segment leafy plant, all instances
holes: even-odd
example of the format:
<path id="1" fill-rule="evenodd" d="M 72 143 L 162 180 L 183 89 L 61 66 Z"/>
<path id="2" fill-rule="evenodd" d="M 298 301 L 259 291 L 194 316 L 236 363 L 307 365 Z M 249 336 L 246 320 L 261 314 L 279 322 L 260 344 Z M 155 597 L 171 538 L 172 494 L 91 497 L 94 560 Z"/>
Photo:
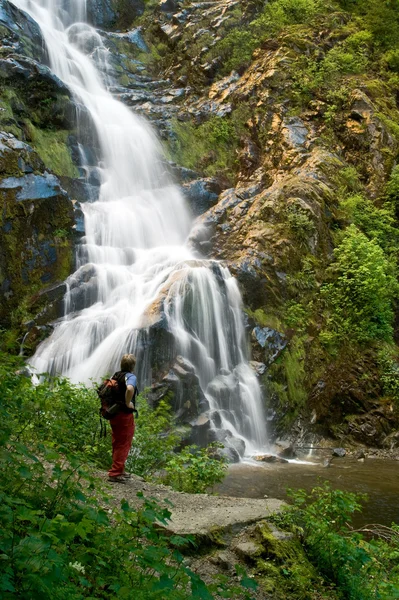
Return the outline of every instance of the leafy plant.
<path id="1" fill-rule="evenodd" d="M 188 598 L 207 600 L 218 597 L 251 599 L 250 592 L 257 585 L 244 574 L 239 574 L 239 583 L 231 586 L 226 577 L 217 578 L 207 584 L 184 563 L 181 547 L 190 543 L 189 539 L 177 536 L 167 537 L 162 528 L 170 517 L 170 506 L 141 496 L 142 509 L 134 509 L 124 499 L 119 509 L 103 490 L 101 481 L 94 477 L 87 461 L 89 454 L 78 447 L 77 442 L 83 431 L 78 429 L 80 418 L 88 428 L 85 410 L 90 405 L 93 392 L 59 379 L 48 381 L 33 387 L 29 378 L 18 367 L 22 367 L 21 359 L 3 355 L 0 365 L 0 497 L 0 562 L 0 597 L 5 600 L 70 600 L 122 598 L 128 600 L 184 600 Z M 73 426 L 66 419 L 62 428 L 62 404 L 72 392 Z M 84 401 L 83 409 L 79 407 L 77 400 Z"/>
<path id="2" fill-rule="evenodd" d="M 190 493 L 195 492 L 203 493 L 216 483 L 222 481 L 225 475 L 227 467 L 226 463 L 218 457 L 214 456 L 214 452 L 216 448 L 215 443 L 205 448 L 199 448 L 195 446 L 187 446 L 169 460 L 165 467 L 166 474 L 165 482 L 177 490 Z"/>
<path id="3" fill-rule="evenodd" d="M 399 535 L 395 534 L 399 529 L 396 525 L 392 527 L 392 536 L 387 540 L 375 538 L 367 541 L 361 532 L 353 531 L 350 524 L 353 513 L 361 510 L 361 502 L 367 500 L 365 496 L 333 489 L 327 483 L 314 489 L 308 494 L 303 490 L 289 492 L 293 502 L 282 515 L 277 515 L 274 519 L 279 525 L 289 529 L 301 537 L 309 557 L 327 579 L 337 585 L 342 597 L 352 600 L 392 600 L 399 597 L 399 570 L 396 565 L 399 548 Z"/>
<path id="4" fill-rule="evenodd" d="M 328 270 L 330 281 L 322 286 L 321 293 L 327 307 L 327 330 L 331 338 L 331 334 L 335 335 L 337 340 L 351 339 L 363 343 L 373 340 L 390 340 L 393 332 L 393 303 L 398 285 L 393 267 L 381 248 L 374 240 L 369 240 L 355 225 L 351 225 L 345 230 L 343 240 L 334 251 L 334 260 Z"/>

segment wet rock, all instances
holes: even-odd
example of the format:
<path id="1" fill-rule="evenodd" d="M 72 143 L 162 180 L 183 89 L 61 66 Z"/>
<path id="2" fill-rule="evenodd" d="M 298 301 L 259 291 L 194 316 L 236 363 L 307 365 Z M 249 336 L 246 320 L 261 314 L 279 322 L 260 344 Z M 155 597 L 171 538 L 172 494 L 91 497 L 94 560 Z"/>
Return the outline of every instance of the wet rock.
<path id="1" fill-rule="evenodd" d="M 265 359 L 265 363 L 268 365 L 272 364 L 286 347 L 288 343 L 288 341 L 284 335 L 273 329 L 268 327 L 263 328 L 255 327 L 251 335 L 264 350 L 263 355 Z"/>
<path id="2" fill-rule="evenodd" d="M 240 456 L 238 452 L 232 447 L 225 447 L 221 448 L 218 448 L 215 453 L 216 456 L 218 456 L 224 460 L 228 463 L 236 463 L 240 462 Z"/>
<path id="3" fill-rule="evenodd" d="M 159 5 L 160 10 L 167 13 L 172 13 L 177 12 L 180 4 L 181 3 L 177 0 L 160 0 Z"/>
<path id="4" fill-rule="evenodd" d="M 269 455 L 258 455 L 251 457 L 255 460 L 259 462 L 274 463 L 288 463 L 288 460 L 285 459 L 275 455 L 267 454 Z"/>
<path id="5" fill-rule="evenodd" d="M 215 178 L 204 178 L 202 179 L 198 179 L 189 183 L 183 184 L 182 189 L 185 196 L 189 202 L 193 213 L 196 216 L 200 215 L 207 211 L 211 207 L 216 204 L 219 196 L 222 190 L 221 182 Z"/>
<path id="6" fill-rule="evenodd" d="M 364 450 L 362 449 L 357 451 L 356 451 L 354 455 L 354 458 L 358 460 L 365 459 L 366 455 Z"/>
<path id="7" fill-rule="evenodd" d="M 250 365 L 257 375 L 258 376 L 259 376 L 263 375 L 266 371 L 267 368 L 265 364 L 260 362 L 254 361 L 250 361 Z"/>
<path id="8" fill-rule="evenodd" d="M 25 12 L 19 9 L 14 5 L 6 0 L 0 0 L 0 26 L 9 31 L 9 36 L 3 34 L 2 39 L 3 50 L 7 46 L 10 51 L 30 57 L 34 57 L 42 62 L 46 62 L 47 56 L 46 48 L 40 28 L 34 20 Z"/>
<path id="9" fill-rule="evenodd" d="M 290 445 L 278 453 L 278 457 L 286 459 L 295 459 L 297 456 L 296 449 L 294 445 Z"/>
<path id="10" fill-rule="evenodd" d="M 155 383 L 151 386 L 150 390 L 146 396 L 149 404 L 153 409 L 157 406 L 160 401 L 166 397 L 170 390 L 167 380 L 163 383 Z"/>
<path id="11" fill-rule="evenodd" d="M 71 96 L 70 90 L 48 67 L 30 58 L 22 56 L 10 57 L 0 60 L 0 77 L 5 79 L 16 78 L 27 80 L 37 85 L 39 81 L 46 84 L 48 89 L 58 93 L 62 93 L 67 96 Z M 40 88 L 36 90 L 40 95 Z"/>
<path id="12" fill-rule="evenodd" d="M 285 138 L 287 144 L 296 148 L 304 149 L 309 133 L 309 132 L 303 121 L 298 117 L 292 117 L 283 123 L 283 127 L 282 131 Z"/>
<path id="13" fill-rule="evenodd" d="M 117 17 L 117 13 L 115 9 L 115 3 L 111 0 L 87 0 L 87 15 L 89 23 L 96 27 L 105 28 L 109 28 L 116 24 Z"/>
<path id="14" fill-rule="evenodd" d="M 68 235 L 73 225 L 73 204 L 56 176 L 43 170 L 43 164 L 31 147 L 10 134 L 0 133 L 0 169 L 6 176 L 0 180 L 0 202 L 4 208 L 0 222 L 1 235 L 0 242 L 0 271 L 2 275 L 2 294 L 0 298 L 0 322 L 7 327 L 12 310 L 24 300 L 34 303 L 33 291 L 37 292 L 38 282 L 44 287 L 55 284 L 68 276 L 72 267 L 72 236 Z M 43 295 L 41 300 L 33 310 L 42 311 L 47 303 L 48 307 L 47 316 L 57 317 L 61 311 L 58 302 Z M 45 323 L 43 317 L 34 324 L 39 327 Z M 37 338 L 43 334 L 39 328 L 34 332 Z M 28 172 L 29 166 L 35 169 L 35 173 Z M 56 236 L 60 229 L 63 233 L 62 237 Z"/>
<path id="15" fill-rule="evenodd" d="M 25 201 L 53 198 L 61 196 L 67 196 L 66 192 L 61 188 L 60 183 L 57 177 L 46 172 L 44 175 L 37 175 L 31 174 L 20 177 L 11 177 L 3 179 L 0 183 L 0 190 L 4 190 L 5 193 L 8 190 L 16 190 L 15 195 L 15 200 L 20 202 Z"/>
<path id="16" fill-rule="evenodd" d="M 218 442 L 223 443 L 226 439 L 231 434 L 228 430 L 221 428 L 213 429 L 209 430 L 208 438 L 210 442 Z M 212 423 L 215 427 L 220 427 L 221 423 L 219 413 L 216 414 L 219 416 L 219 421 L 215 420 L 213 413 L 211 413 L 210 416 Z"/>
<path id="17" fill-rule="evenodd" d="M 141 51 L 144 52 L 148 52 L 149 50 L 147 45 L 142 34 L 142 27 L 138 27 L 126 33 L 126 35 L 127 39 L 133 44 Z"/>
<path id="18" fill-rule="evenodd" d="M 335 457 L 342 457 L 346 456 L 346 450 L 343 448 L 334 448 L 332 452 L 332 456 Z"/>
<path id="19" fill-rule="evenodd" d="M 240 457 L 243 457 L 245 453 L 246 446 L 244 440 L 230 435 L 231 436 L 227 436 L 224 442 L 227 448 L 233 448 L 238 453 Z"/>
<path id="20" fill-rule="evenodd" d="M 208 433 L 211 427 L 211 422 L 209 416 L 205 413 L 198 416 L 195 420 L 191 422 L 192 427 L 191 438 L 191 442 L 200 446 L 204 446 L 204 440 L 207 440 Z"/>

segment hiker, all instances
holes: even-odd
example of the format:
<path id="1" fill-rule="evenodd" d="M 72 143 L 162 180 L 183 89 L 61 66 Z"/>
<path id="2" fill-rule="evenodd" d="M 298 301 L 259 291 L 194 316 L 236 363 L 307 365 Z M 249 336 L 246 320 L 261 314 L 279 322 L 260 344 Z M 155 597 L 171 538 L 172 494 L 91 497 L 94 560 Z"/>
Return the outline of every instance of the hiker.
<path id="1" fill-rule="evenodd" d="M 121 360 L 120 371 L 114 374 L 113 378 L 117 379 L 120 393 L 124 395 L 124 402 L 119 413 L 110 419 L 112 434 L 112 466 L 108 473 L 110 482 L 125 483 L 130 478 L 130 474 L 125 472 L 125 463 L 129 453 L 134 435 L 135 425 L 133 414 L 135 409 L 134 400 L 137 390 L 137 379 L 133 372 L 135 367 L 136 361 L 135 356 L 131 354 L 124 354 Z"/>

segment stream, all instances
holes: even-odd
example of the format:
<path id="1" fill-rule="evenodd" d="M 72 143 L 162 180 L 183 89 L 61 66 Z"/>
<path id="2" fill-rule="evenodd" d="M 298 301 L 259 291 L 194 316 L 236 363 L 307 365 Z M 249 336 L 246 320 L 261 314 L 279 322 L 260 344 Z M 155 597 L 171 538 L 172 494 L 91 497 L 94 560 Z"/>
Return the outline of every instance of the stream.
<path id="1" fill-rule="evenodd" d="M 318 464 L 293 462 L 285 464 L 269 464 L 263 463 L 257 464 L 246 462 L 231 465 L 223 482 L 216 487 L 215 491 L 220 494 L 235 497 L 262 498 L 266 496 L 287 500 L 287 489 L 304 489 L 308 491 L 326 481 L 330 482 L 333 488 L 353 492 L 367 494 L 368 502 L 364 504 L 362 512 L 354 515 L 353 524 L 357 527 L 373 523 L 378 523 L 389 526 L 394 522 L 399 524 L 399 479 L 398 474 L 399 460 L 372 458 L 366 458 L 363 462 L 350 458 L 341 458 L 333 459 L 330 467 L 324 467 L 321 458 L 311 458 Z"/>

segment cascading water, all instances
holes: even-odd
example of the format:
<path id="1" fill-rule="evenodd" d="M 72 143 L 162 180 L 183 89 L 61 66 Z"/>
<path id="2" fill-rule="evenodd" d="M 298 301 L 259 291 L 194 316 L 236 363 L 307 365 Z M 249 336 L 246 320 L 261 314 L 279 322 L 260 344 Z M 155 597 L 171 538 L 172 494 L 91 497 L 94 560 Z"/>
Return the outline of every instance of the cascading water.
<path id="1" fill-rule="evenodd" d="M 104 86 L 95 64 L 106 65 L 106 50 L 98 33 L 84 22 L 85 5 L 83 0 L 65 0 L 62 7 L 53 0 L 13 0 L 16 5 L 30 14 L 40 25 L 48 50 L 51 70 L 70 87 L 82 114 L 90 115 L 102 158 L 98 170 L 101 180 L 99 200 L 84 204 L 85 236 L 78 250 L 77 270 L 67 281 L 64 318 L 58 322 L 51 337 L 41 344 L 31 362 L 38 372 L 62 373 L 77 382 L 88 382 L 116 369 L 123 352 L 136 352 L 144 365 L 143 337 L 154 314 L 162 315 L 165 329 L 173 336 L 176 351 L 194 368 L 205 396 L 214 428 L 227 430 L 234 436 L 245 440 L 247 455 L 266 446 L 265 420 L 259 384 L 248 362 L 239 290 L 228 270 L 215 261 L 208 261 L 194 255 L 185 242 L 191 228 L 191 219 L 181 194 L 166 175 L 157 138 L 144 120 L 132 114 L 128 108 L 114 99 Z M 149 373 L 142 367 L 142 378 L 149 378 Z"/>

